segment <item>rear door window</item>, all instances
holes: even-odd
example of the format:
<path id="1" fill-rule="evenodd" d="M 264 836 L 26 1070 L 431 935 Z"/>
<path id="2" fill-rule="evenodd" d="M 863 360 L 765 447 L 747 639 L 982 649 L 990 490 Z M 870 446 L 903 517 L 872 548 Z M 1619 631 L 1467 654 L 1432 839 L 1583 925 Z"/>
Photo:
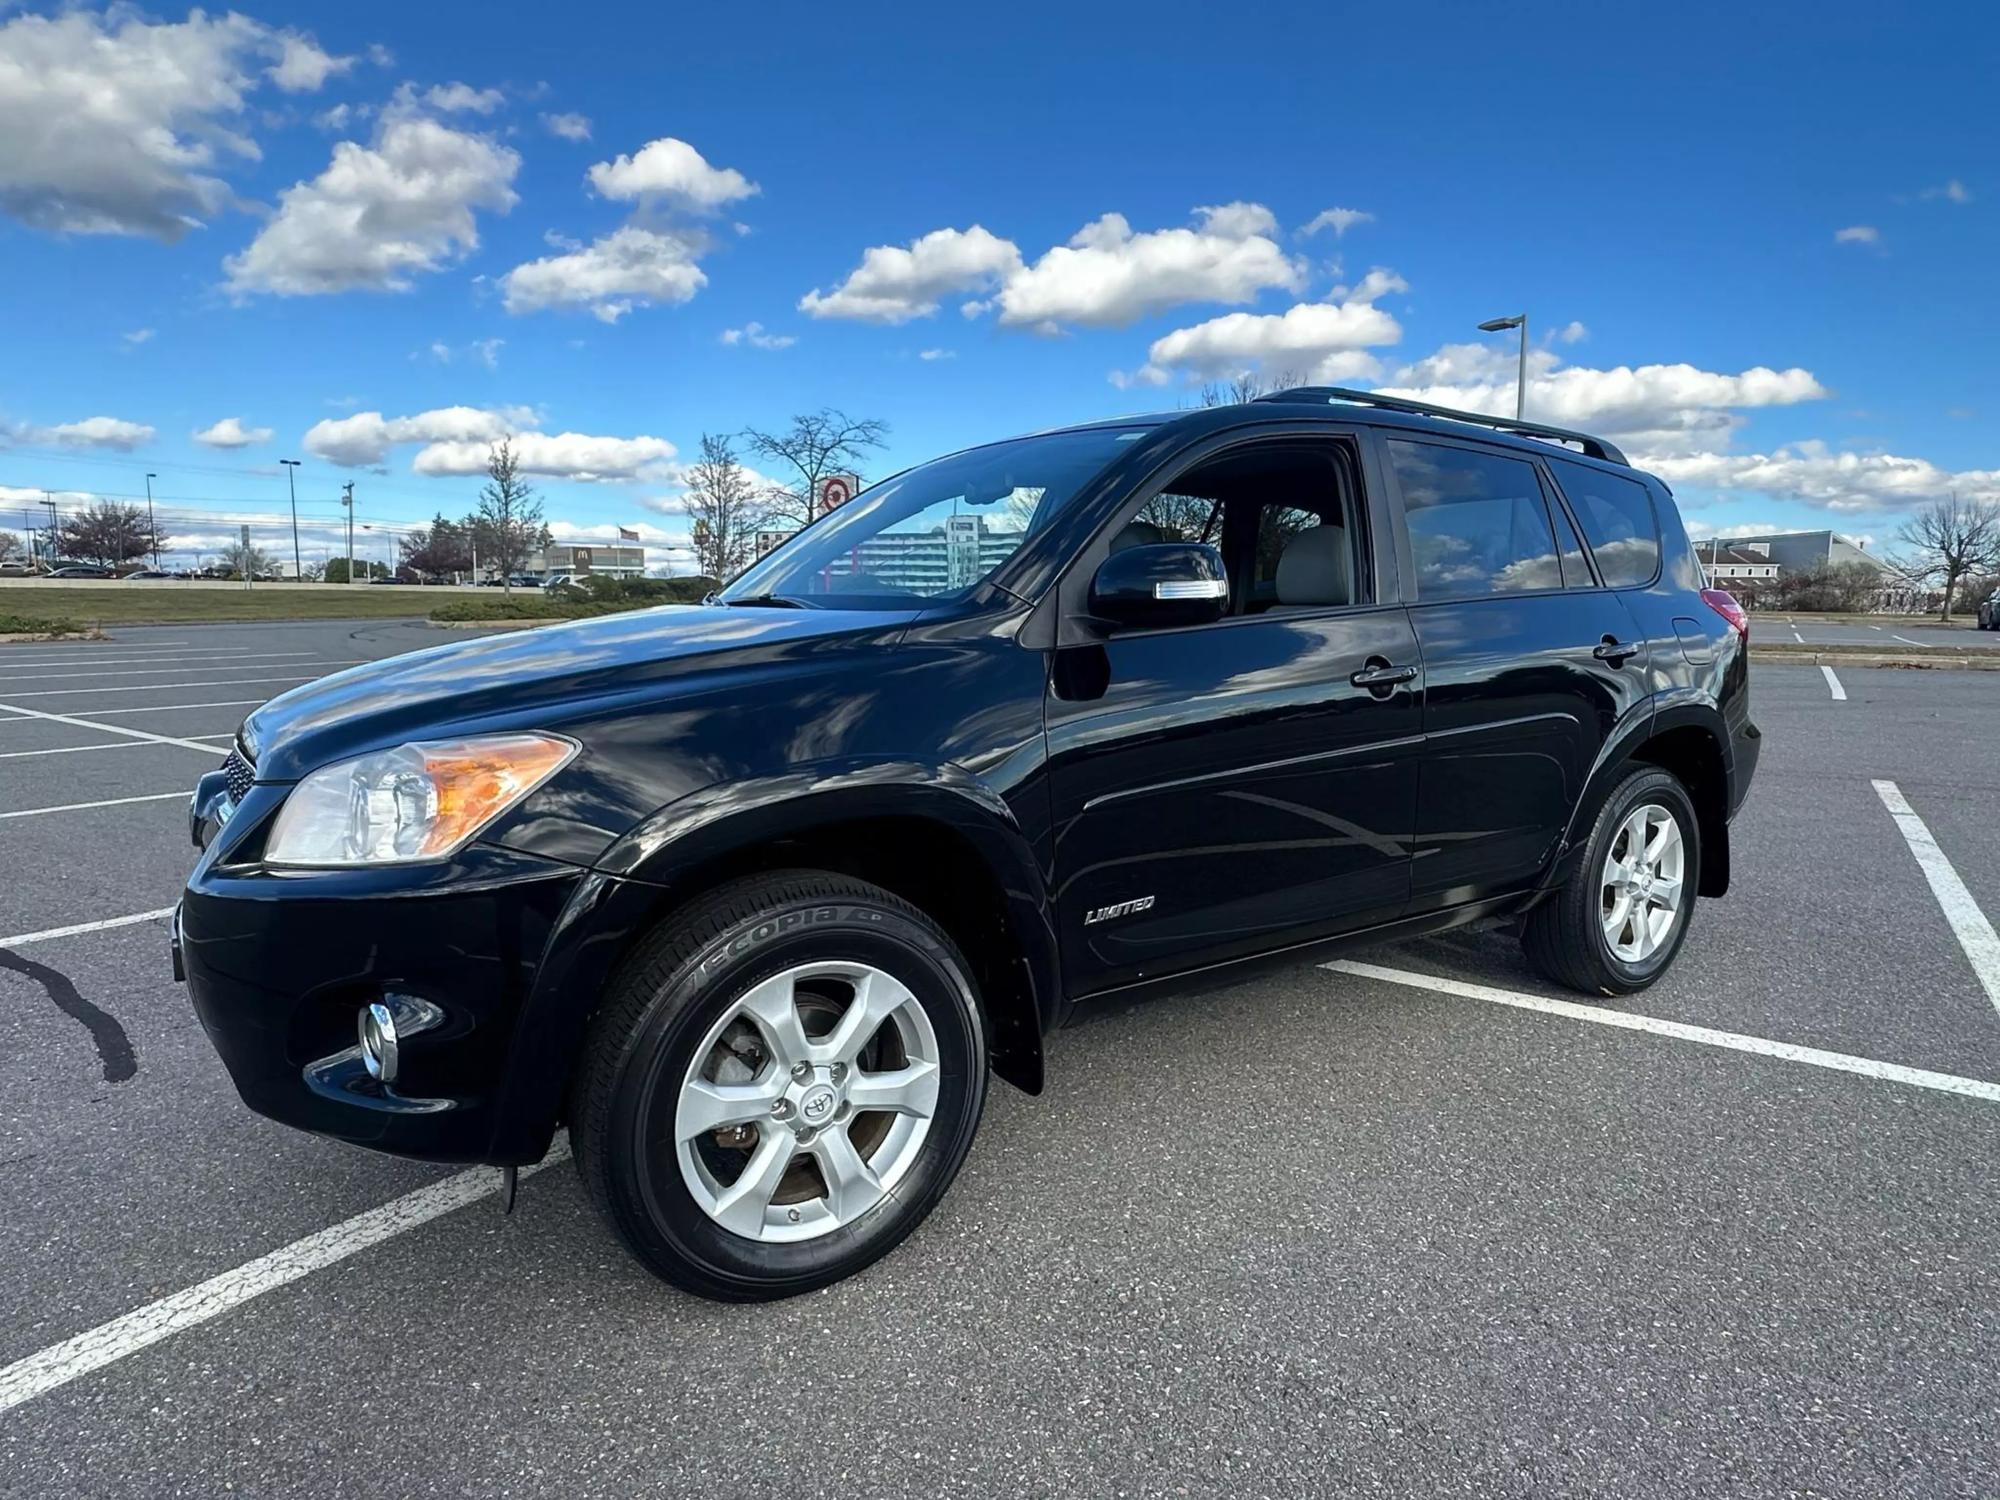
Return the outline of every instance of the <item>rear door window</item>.
<path id="1" fill-rule="evenodd" d="M 1649 583 L 1658 571 L 1660 556 L 1659 530 L 1651 495 L 1644 484 L 1577 463 L 1552 458 L 1550 465 L 1584 532 L 1605 583 L 1612 587 L 1634 587 Z"/>
<path id="2" fill-rule="evenodd" d="M 1531 462 L 1467 448 L 1391 439 L 1386 445 L 1402 498 L 1414 566 L 1417 597 L 1421 602 L 1563 588 L 1563 574 L 1540 480 Z"/>

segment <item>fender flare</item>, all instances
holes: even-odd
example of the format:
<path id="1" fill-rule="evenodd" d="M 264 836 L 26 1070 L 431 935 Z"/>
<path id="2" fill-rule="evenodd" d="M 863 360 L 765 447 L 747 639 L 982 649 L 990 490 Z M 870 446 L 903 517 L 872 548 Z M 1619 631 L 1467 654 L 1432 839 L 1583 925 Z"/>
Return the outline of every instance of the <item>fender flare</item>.
<path id="1" fill-rule="evenodd" d="M 589 1020 L 627 950 L 669 909 L 698 894 L 687 874 L 739 851 L 845 822 L 889 816 L 933 823 L 968 845 L 1003 894 L 1007 927 L 1017 946 L 1026 984 L 1019 996 L 997 995 L 987 1001 L 993 1071 L 1031 1094 L 1042 1089 L 1042 1036 L 1054 1027 L 1063 1001 L 1057 943 L 1045 872 L 1011 808 L 991 787 L 960 767 L 909 762 L 858 762 L 714 784 L 663 807 L 614 843 L 579 883 L 557 921 L 517 1025 L 497 1103 L 493 1161 L 538 1161 L 548 1146 Z"/>

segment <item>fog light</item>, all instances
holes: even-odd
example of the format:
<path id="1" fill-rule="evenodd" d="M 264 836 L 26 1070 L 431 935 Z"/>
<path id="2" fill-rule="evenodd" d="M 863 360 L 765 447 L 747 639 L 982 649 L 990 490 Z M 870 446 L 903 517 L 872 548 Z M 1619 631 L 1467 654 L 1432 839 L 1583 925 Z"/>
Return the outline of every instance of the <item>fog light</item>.
<path id="1" fill-rule="evenodd" d="M 377 1002 L 364 1007 L 358 1014 L 358 1029 L 361 1055 L 365 1068 L 371 1077 L 385 1084 L 394 1084 L 399 1062 L 397 1021 L 387 1005 Z"/>

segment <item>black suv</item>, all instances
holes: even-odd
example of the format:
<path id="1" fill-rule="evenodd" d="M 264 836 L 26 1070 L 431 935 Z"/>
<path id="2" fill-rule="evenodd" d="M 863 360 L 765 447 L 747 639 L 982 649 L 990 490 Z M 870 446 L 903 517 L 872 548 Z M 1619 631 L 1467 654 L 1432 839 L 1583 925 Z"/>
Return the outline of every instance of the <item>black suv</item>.
<path id="1" fill-rule="evenodd" d="M 588 1190 L 629 1247 L 662 1277 L 715 1298 L 770 1298 L 818 1287 L 883 1255 L 936 1204 L 968 1151 L 991 1072 L 1031 1093 L 1042 1087 L 1044 1038 L 1082 1002 L 1181 988 L 1482 919 L 1511 919 L 1542 972 L 1588 994 L 1619 995 L 1653 983 L 1684 941 L 1695 900 L 1727 889 L 1730 823 L 1756 764 L 1743 615 L 1704 580 L 1668 490 L 1600 439 L 1325 387 L 1237 406 L 1103 422 L 971 449 L 886 479 L 801 532 L 700 608 L 672 607 L 444 646 L 352 669 L 284 694 L 250 715 L 224 768 L 201 779 L 191 813 L 201 855 L 175 921 L 175 947 L 205 1027 L 251 1107 L 296 1126 L 413 1157 L 515 1166 L 541 1159 L 564 1122 Z"/>

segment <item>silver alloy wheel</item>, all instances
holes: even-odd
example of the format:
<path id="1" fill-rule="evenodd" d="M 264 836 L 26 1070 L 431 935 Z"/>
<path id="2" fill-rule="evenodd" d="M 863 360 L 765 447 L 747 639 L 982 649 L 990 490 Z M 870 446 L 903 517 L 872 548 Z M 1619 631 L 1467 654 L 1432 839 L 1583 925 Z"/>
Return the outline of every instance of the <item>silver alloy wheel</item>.
<path id="1" fill-rule="evenodd" d="M 1601 879 L 1602 926 L 1612 955 L 1629 965 L 1644 962 L 1669 940 L 1682 914 L 1685 846 L 1678 820 L 1668 808 L 1650 802 L 1632 811 L 1621 825 L 1606 856 Z"/>
<path id="2" fill-rule="evenodd" d="M 731 1003 L 697 1048 L 678 1095 L 674 1135 L 683 1180 L 695 1201 L 723 1228 L 754 1241 L 793 1242 L 823 1236 L 861 1217 L 891 1193 L 915 1163 L 935 1114 L 939 1087 L 939 1046 L 931 1021 L 908 988 L 884 971 L 856 961 L 821 961 L 796 967 L 759 984 Z M 724 1040 L 740 1024 L 754 1029 L 757 1070 L 747 1081 L 719 1081 L 723 1071 L 748 1072 L 741 1049 Z M 704 1139 L 738 1142 L 747 1158 L 733 1177 L 717 1171 L 716 1152 L 702 1150 Z M 831 1026 L 815 1035 L 805 1025 L 805 1014 L 825 1015 L 829 990 L 850 993 Z M 871 1072 L 863 1062 L 888 1052 L 899 1065 Z"/>

